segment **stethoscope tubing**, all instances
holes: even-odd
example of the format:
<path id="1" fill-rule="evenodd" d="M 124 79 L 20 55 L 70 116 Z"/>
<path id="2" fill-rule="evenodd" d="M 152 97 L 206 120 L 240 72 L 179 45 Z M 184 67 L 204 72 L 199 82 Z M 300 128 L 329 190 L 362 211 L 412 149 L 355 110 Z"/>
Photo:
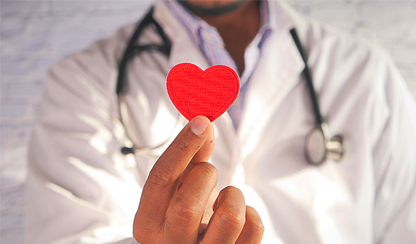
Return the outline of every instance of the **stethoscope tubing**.
<path id="1" fill-rule="evenodd" d="M 307 63 L 307 58 L 300 43 L 300 41 L 296 31 L 294 27 L 293 29 L 289 30 L 292 37 L 301 56 L 305 66 L 304 70 L 302 71 L 304 75 L 308 88 L 308 89 L 312 104 L 315 117 L 315 121 L 317 125 L 325 123 L 324 122 L 324 120 L 321 114 L 319 106 L 318 101 L 317 95 L 313 84 L 312 78 L 309 67 Z"/>
<path id="2" fill-rule="evenodd" d="M 144 51 L 158 51 L 162 53 L 167 57 L 171 56 L 170 55 L 171 47 L 171 42 L 169 38 L 165 33 L 160 25 L 154 20 L 153 15 L 153 6 L 139 23 L 135 31 L 130 39 L 119 64 L 119 71 L 117 79 L 116 92 L 117 95 L 120 96 L 124 94 L 127 85 L 127 81 L 126 72 L 128 63 L 134 56 L 139 55 Z M 151 44 L 147 44 L 139 45 L 137 42 L 144 28 L 153 23 L 156 29 L 156 30 L 162 39 L 164 45 Z"/>

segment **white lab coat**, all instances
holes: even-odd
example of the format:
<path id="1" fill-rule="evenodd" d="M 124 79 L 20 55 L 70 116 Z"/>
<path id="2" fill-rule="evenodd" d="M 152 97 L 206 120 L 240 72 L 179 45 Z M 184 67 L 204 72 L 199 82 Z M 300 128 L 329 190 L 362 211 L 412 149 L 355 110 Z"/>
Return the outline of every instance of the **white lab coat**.
<path id="1" fill-rule="evenodd" d="M 231 183 L 243 191 L 247 204 L 255 207 L 261 215 L 266 228 L 263 243 L 387 243 L 416 243 L 416 107 L 400 75 L 388 57 L 376 48 L 331 28 L 302 18 L 284 3 L 270 0 L 270 9 L 277 12 L 276 29 L 266 42 L 257 68 L 251 78 L 244 111 L 238 132 L 234 130 L 229 116 L 225 114 L 215 121 L 216 145 L 211 161 L 219 170 L 219 190 Z M 29 154 L 29 172 L 27 184 L 27 244 L 59 243 L 132 243 L 132 223 L 144 182 L 156 158 L 120 154 L 120 148 L 131 144 L 120 121 L 118 101 L 115 91 L 118 62 L 136 25 L 130 25 L 120 30 L 114 37 L 97 42 L 85 51 L 71 56 L 52 67 L 48 75 L 39 120 L 33 131 Z M 165 85 L 166 74 L 176 63 L 192 62 L 204 69 L 209 65 L 202 53 L 192 42 L 184 28 L 167 8 L 163 1 L 157 1 L 154 16 L 173 42 L 172 51 L 169 59 L 158 53 L 145 53 L 133 60 L 128 67 L 128 91 L 124 100 L 128 116 L 124 118 L 127 132 L 136 146 L 154 145 L 166 140 L 177 120 L 178 113 L 169 100 Z M 347 143 L 345 157 L 339 162 L 329 161 L 318 167 L 308 165 L 303 152 L 306 135 L 314 125 L 314 117 L 304 78 L 301 74 L 304 65 L 289 32 L 295 26 L 308 57 L 319 99 L 321 111 L 333 135 L 342 133 Z M 158 36 L 149 29 L 142 37 L 143 41 L 156 40 Z"/>

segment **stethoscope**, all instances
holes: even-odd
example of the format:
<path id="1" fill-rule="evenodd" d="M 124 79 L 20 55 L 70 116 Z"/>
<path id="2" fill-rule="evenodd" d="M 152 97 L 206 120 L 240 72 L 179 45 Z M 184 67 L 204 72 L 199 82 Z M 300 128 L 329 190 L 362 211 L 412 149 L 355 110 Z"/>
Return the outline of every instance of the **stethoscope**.
<path id="1" fill-rule="evenodd" d="M 310 71 L 307 65 L 307 59 L 304 53 L 295 29 L 291 29 L 290 33 L 304 62 L 305 67 L 302 72 L 306 80 L 307 86 L 312 104 L 315 118 L 315 125 L 307 135 L 304 147 L 305 156 L 308 163 L 312 165 L 319 165 L 327 160 L 331 159 L 338 162 L 342 157 L 344 153 L 343 137 L 340 135 L 331 136 L 328 126 L 321 115 L 318 102 L 317 96 L 314 88 Z M 157 51 L 163 54 L 168 58 L 170 54 L 172 43 L 159 24 L 153 19 L 153 9 L 152 7 L 139 24 L 129 41 L 119 65 L 119 71 L 117 81 L 116 91 L 118 98 L 121 124 L 125 127 L 123 120 L 123 114 L 125 110 L 123 101 L 127 83 L 127 65 L 130 60 L 137 55 L 139 55 L 144 51 Z M 175 129 L 173 129 L 170 138 L 164 142 L 157 145 L 141 147 L 134 146 L 121 148 L 121 152 L 125 155 L 132 154 L 147 156 L 158 156 L 155 152 L 165 147 L 171 140 Z M 163 44 L 138 44 L 139 38 L 144 29 L 150 25 L 154 26 L 156 31 L 162 40 Z M 178 113 L 177 122 L 175 128 L 183 126 L 185 119 Z M 126 130 L 127 137 L 133 142 L 130 138 Z"/>

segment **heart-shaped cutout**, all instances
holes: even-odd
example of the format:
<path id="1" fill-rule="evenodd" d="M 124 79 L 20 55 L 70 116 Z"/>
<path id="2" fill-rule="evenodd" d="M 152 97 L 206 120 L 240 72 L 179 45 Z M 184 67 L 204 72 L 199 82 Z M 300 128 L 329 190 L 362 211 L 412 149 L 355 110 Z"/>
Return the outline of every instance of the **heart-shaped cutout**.
<path id="1" fill-rule="evenodd" d="M 167 90 L 170 98 L 173 104 L 186 119 L 190 120 L 196 116 L 201 115 L 205 116 L 212 122 L 224 113 L 234 102 L 238 96 L 240 85 L 238 76 L 234 70 L 227 66 L 223 65 L 218 65 L 212 66 L 204 71 L 194 64 L 188 63 L 182 63 L 173 67 L 170 71 L 167 77 Z"/>

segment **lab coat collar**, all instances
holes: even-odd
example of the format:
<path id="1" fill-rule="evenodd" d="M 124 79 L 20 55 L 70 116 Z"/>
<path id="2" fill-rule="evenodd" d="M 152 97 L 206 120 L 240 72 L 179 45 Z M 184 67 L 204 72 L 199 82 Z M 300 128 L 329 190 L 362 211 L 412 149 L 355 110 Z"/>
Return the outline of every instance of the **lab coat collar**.
<path id="1" fill-rule="evenodd" d="M 263 52 L 256 69 L 251 78 L 246 98 L 244 110 L 238 133 L 243 146 L 242 150 L 243 156 L 250 153 L 250 145 L 257 142 L 258 137 L 261 132 L 256 128 L 268 128 L 264 124 L 280 104 L 292 89 L 303 79 L 298 79 L 305 66 L 289 31 L 297 26 L 302 24 L 302 19 L 284 2 L 273 0 L 269 1 L 271 16 L 271 25 L 273 32 L 264 45 Z"/>
<path id="2" fill-rule="evenodd" d="M 199 66 L 200 68 L 205 69 L 209 67 L 209 65 L 204 55 L 195 44 L 190 37 L 189 34 L 185 28 L 178 20 L 168 8 L 167 4 L 162 0 L 160 0 L 155 3 L 154 12 L 154 18 L 162 27 L 171 40 L 172 42 L 172 46 L 170 56 L 168 60 L 168 64 L 170 68 L 171 68 L 177 64 L 187 62 L 195 64 Z"/>

